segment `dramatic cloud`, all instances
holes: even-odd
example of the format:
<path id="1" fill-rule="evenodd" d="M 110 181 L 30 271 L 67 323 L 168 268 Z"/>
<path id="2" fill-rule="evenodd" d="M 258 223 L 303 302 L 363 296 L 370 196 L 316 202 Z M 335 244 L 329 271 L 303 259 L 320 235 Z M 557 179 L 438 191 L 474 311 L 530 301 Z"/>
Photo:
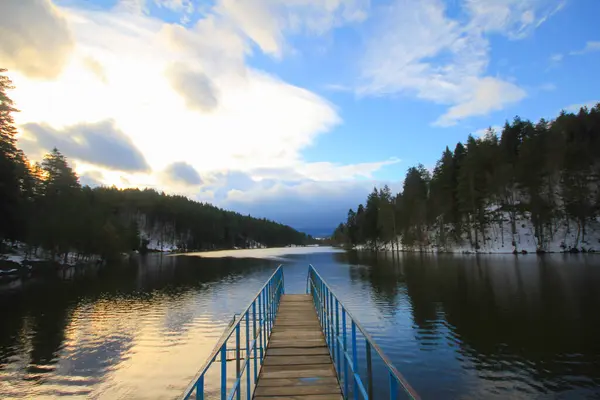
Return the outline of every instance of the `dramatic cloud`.
<path id="1" fill-rule="evenodd" d="M 165 173 L 168 179 L 172 181 L 177 183 L 181 183 L 187 185 L 198 185 L 202 184 L 202 180 L 200 176 L 196 170 L 190 165 L 185 162 L 177 162 L 170 165 L 165 169 Z"/>
<path id="2" fill-rule="evenodd" d="M 396 0 L 388 7 L 384 8 L 375 20 L 362 65 L 362 84 L 358 89 L 358 94 L 380 96 L 401 93 L 413 95 L 421 99 L 451 106 L 447 113 L 440 117 L 434 124 L 447 126 L 467 117 L 477 115 L 485 115 L 519 101 L 526 96 L 526 92 L 515 84 L 497 77 L 485 76 L 490 56 L 488 34 L 497 33 L 516 39 L 524 37 L 562 7 L 562 2 L 507 0 L 468 0 L 462 3 L 467 19 L 453 19 L 447 15 L 444 2 L 440 0 Z"/>
<path id="3" fill-rule="evenodd" d="M 185 100 L 187 106 L 191 109 L 196 109 L 202 111 L 210 111 L 216 108 L 218 104 L 216 89 L 208 77 L 202 71 L 195 71 L 189 68 L 183 63 L 172 64 L 167 70 L 166 74 L 172 86 Z"/>
<path id="4" fill-rule="evenodd" d="M 128 137 L 115 127 L 113 121 L 103 121 L 98 123 L 73 125 L 62 130 L 53 129 L 50 125 L 30 123 L 23 126 L 25 134 L 19 141 L 20 146 L 30 155 L 40 155 L 56 147 L 65 155 L 70 158 L 83 161 L 87 163 L 102 166 L 107 168 L 133 172 L 142 171 L 149 171 L 149 167 L 144 157 Z"/>
<path id="5" fill-rule="evenodd" d="M 55 78 L 61 73 L 71 54 L 74 44 L 66 21 L 58 10 L 53 6 L 49 0 L 1 0 L 0 5 L 0 65 L 10 70 L 17 70 L 30 78 L 48 79 Z"/>
<path id="6" fill-rule="evenodd" d="M 302 221 L 302 214 L 321 215 L 320 223 L 331 227 L 373 187 L 375 172 L 399 161 L 395 158 L 345 165 L 327 162 L 306 162 L 302 152 L 321 136 L 342 122 L 336 106 L 317 94 L 250 66 L 246 59 L 256 51 L 277 57 L 296 53 L 289 35 L 322 35 L 336 27 L 365 20 L 369 6 L 369 0 L 342 0 L 246 1 L 219 0 L 201 7 L 195 2 L 175 0 L 118 0 L 116 6 L 107 10 L 77 6 L 78 1 L 53 11 L 65 21 L 72 44 L 67 62 L 61 64 L 61 73 L 46 82 L 35 80 L 24 70 L 9 71 L 17 89 L 13 98 L 22 112 L 15 116 L 21 130 L 20 144 L 33 160 L 56 145 L 72 161 L 83 182 L 95 185 L 100 183 L 122 187 L 151 187 L 242 211 L 252 210 L 253 214 Z M 184 26 L 159 20 L 150 14 L 158 7 L 178 13 L 174 18 L 189 19 Z M 319 201 L 318 191 L 322 189 L 325 196 Z M 336 215 L 326 220 L 330 209 Z M 272 210 L 265 210 L 265 204 L 272 204 Z M 297 212 L 288 208 L 304 206 Z"/>

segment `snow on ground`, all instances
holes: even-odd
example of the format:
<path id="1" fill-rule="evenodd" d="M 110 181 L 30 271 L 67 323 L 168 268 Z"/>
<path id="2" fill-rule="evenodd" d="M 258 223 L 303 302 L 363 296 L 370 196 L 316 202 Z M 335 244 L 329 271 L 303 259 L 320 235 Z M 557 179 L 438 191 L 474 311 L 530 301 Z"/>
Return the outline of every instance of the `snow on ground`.
<path id="1" fill-rule="evenodd" d="M 449 243 L 443 248 L 437 247 L 437 238 L 439 234 L 439 229 L 433 229 L 428 232 L 430 244 L 422 247 L 415 246 L 411 248 L 403 246 L 400 237 L 398 237 L 399 248 L 403 251 L 411 251 L 467 253 L 471 252 L 484 253 L 509 253 L 525 251 L 529 253 L 535 253 L 538 248 L 546 252 L 563 252 L 575 248 L 582 250 L 600 252 L 600 219 L 590 222 L 586 228 L 585 241 L 581 241 L 581 234 L 577 243 L 578 227 L 575 221 L 568 222 L 564 221 L 558 222 L 553 228 L 553 234 L 546 239 L 543 243 L 539 243 L 534 234 L 533 224 L 527 218 L 521 217 L 516 219 L 516 234 L 514 238 L 515 247 L 513 244 L 513 238 L 510 222 L 504 222 L 501 227 L 498 223 L 492 224 L 486 229 L 485 242 L 479 232 L 479 248 L 475 249 L 470 243 L 466 234 L 463 234 L 463 239 L 461 243 Z M 391 243 L 380 247 L 382 251 L 392 251 Z M 359 245 L 356 249 L 366 249 L 367 245 Z M 507 215 L 504 221 L 508 221 Z M 474 231 L 471 237 L 475 237 Z"/>
<path id="2" fill-rule="evenodd" d="M 12 248 L 11 253 L 0 255 L 0 260 L 16 263 L 22 265 L 27 261 L 38 262 L 48 261 L 53 260 L 50 253 L 38 250 L 36 253 L 31 253 L 28 249 L 27 245 L 23 243 L 16 243 Z M 84 261 L 78 253 L 68 253 L 66 257 L 63 255 L 55 257 L 54 261 L 64 265 L 73 266 Z M 86 258 L 85 262 L 93 261 L 99 258 L 96 256 Z"/>

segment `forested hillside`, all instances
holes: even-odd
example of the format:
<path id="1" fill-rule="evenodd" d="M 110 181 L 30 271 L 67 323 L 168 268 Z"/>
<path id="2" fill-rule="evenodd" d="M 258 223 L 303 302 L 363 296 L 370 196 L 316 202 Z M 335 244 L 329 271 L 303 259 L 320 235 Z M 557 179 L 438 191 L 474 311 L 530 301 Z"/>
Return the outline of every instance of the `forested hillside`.
<path id="1" fill-rule="evenodd" d="M 220 209 L 209 204 L 199 203 L 182 196 L 175 196 L 150 190 L 81 187 L 77 176 L 64 156 L 55 148 L 39 165 L 30 162 L 16 144 L 16 128 L 12 114 L 18 111 L 6 92 L 14 87 L 0 68 L 0 254 L 8 252 L 11 243 L 24 243 L 28 253 L 42 254 L 56 260 L 67 260 L 68 255 L 81 259 L 99 256 L 107 258 L 116 256 L 123 252 L 147 248 L 191 250 L 223 249 L 236 247 L 279 246 L 290 244 L 305 244 L 312 241 L 310 237 L 287 226 L 263 219 L 259 219 Z"/>
<path id="2" fill-rule="evenodd" d="M 540 120 L 537 124 L 517 117 L 510 123 L 506 123 L 501 132 L 488 131 L 483 137 L 477 138 L 470 135 L 465 143 L 457 143 L 453 151 L 447 147 L 438 161 L 432 174 L 421 165 L 408 169 L 401 193 L 393 195 L 387 186 L 368 195 L 366 204 L 348 212 L 348 219 L 336 229 L 333 238 L 338 243 L 352 246 L 365 245 L 374 249 L 383 247 L 409 250 L 440 251 L 458 251 L 462 250 L 502 252 L 521 251 L 577 251 L 600 250 L 600 225 L 598 219 L 600 208 L 600 103 L 590 110 L 583 108 L 576 114 L 563 112 L 553 121 Z"/>

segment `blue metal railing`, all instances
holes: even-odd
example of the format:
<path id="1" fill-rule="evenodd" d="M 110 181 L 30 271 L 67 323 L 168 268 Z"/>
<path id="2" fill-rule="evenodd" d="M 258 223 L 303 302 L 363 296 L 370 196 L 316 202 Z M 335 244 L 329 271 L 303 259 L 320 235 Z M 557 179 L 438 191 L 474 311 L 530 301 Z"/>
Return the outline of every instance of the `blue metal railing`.
<path id="1" fill-rule="evenodd" d="M 398 395 L 398 387 L 399 385 L 410 399 L 420 399 L 416 392 L 383 353 L 366 331 L 342 304 L 311 264 L 309 270 L 307 280 L 307 293 L 311 294 L 314 302 L 319 320 L 322 327 L 329 350 L 345 399 L 349 399 L 351 392 L 355 400 L 359 400 L 359 394 L 366 400 L 374 399 L 372 357 L 373 351 L 385 365 L 387 370 L 389 386 L 389 399 L 396 399 Z M 366 388 L 360 375 L 358 349 L 357 330 L 361 333 L 364 339 L 366 366 Z"/>
<path id="2" fill-rule="evenodd" d="M 195 398 L 205 400 L 205 378 L 211 366 L 215 363 L 220 364 L 220 396 L 221 400 L 241 399 L 244 372 L 246 377 L 245 388 L 247 400 L 251 399 L 254 386 L 258 379 L 258 372 L 265 356 L 267 344 L 272 330 L 281 297 L 284 292 L 284 283 L 283 268 L 279 266 L 255 297 L 244 312 L 235 317 L 221 337 L 208 359 L 185 391 L 181 399 L 191 399 L 195 392 Z M 228 391 L 227 361 L 236 361 L 236 373 L 232 386 Z M 235 344 L 228 348 L 228 343 L 235 333 Z M 235 351 L 235 357 L 228 358 L 228 351 Z M 242 330 L 242 325 L 245 329 L 245 334 Z M 245 347 L 240 347 L 244 341 Z M 245 355 L 241 353 L 245 349 Z M 212 385 L 215 380 L 211 380 Z"/>

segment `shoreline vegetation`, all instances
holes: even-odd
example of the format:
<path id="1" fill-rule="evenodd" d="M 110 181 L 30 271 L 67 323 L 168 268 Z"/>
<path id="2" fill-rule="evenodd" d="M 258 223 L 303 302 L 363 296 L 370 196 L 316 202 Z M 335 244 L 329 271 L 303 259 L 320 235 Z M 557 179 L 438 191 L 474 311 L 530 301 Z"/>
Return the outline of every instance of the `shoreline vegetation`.
<path id="1" fill-rule="evenodd" d="M 303 245 L 316 243 L 312 237 L 283 224 L 222 209 L 207 203 L 196 202 L 180 195 L 171 195 L 151 189 L 119 189 L 115 187 L 92 187 L 81 185 L 79 178 L 64 155 L 56 148 L 44 156 L 40 164 L 32 162 L 17 145 L 17 129 L 13 116 L 18 111 L 7 93 L 15 87 L 0 67 L 0 281 L 8 275 L 28 274 L 33 268 L 46 268 L 105 262 L 119 259 L 128 254 L 158 251 L 169 252 L 198 251 L 285 246 L 290 244 Z"/>
<path id="2" fill-rule="evenodd" d="M 376 250 L 464 253 L 511 253 L 516 254 L 573 252 L 600 252 L 600 103 L 590 109 L 583 107 L 576 113 L 562 112 L 552 121 L 542 119 L 536 123 L 516 117 L 499 132 L 489 129 L 480 138 L 469 135 L 466 143 L 457 143 L 453 151 L 447 146 L 431 173 L 421 164 L 408 169 L 401 192 L 394 195 L 387 185 L 370 193 L 365 204 L 349 210 L 346 221 L 337 226 L 331 241 L 347 248 Z"/>

